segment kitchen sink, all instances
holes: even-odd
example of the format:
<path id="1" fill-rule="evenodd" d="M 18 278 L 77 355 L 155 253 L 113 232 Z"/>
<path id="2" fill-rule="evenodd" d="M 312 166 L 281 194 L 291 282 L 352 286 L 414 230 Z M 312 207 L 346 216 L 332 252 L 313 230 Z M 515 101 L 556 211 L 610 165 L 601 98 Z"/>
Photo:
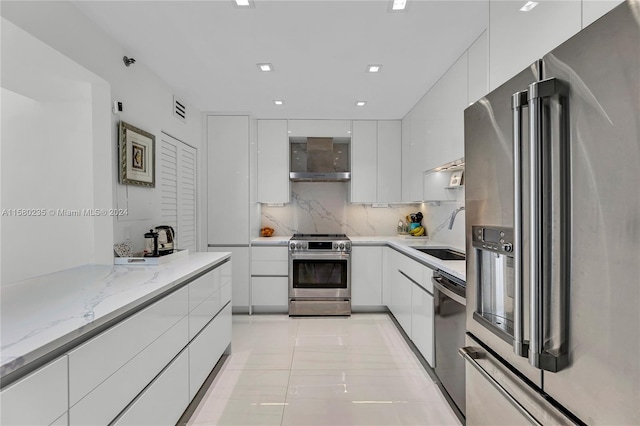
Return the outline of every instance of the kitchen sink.
<path id="1" fill-rule="evenodd" d="M 437 258 L 441 260 L 465 260 L 466 258 L 465 254 L 450 249 L 444 248 L 425 248 L 413 247 L 417 250 L 424 253 Z"/>

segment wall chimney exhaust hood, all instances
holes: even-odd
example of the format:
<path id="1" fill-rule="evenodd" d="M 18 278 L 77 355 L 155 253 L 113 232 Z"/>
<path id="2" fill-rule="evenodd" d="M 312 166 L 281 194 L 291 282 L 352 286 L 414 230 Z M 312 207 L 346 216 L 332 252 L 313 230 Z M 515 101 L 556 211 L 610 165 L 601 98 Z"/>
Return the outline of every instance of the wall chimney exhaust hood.
<path id="1" fill-rule="evenodd" d="M 335 137 L 331 138 L 309 137 L 290 137 L 290 180 L 306 182 L 344 182 L 350 180 L 350 138 Z"/>

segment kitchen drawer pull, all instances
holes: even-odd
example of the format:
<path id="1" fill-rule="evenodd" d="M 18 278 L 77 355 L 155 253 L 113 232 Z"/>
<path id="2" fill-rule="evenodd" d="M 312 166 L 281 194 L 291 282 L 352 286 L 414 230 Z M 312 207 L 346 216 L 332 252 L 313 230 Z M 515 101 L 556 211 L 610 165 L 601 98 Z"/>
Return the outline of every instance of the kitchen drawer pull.
<path id="1" fill-rule="evenodd" d="M 540 422 L 527 411 L 525 407 L 521 404 L 496 380 L 475 360 L 481 356 L 481 352 L 472 347 L 463 347 L 459 349 L 459 355 L 468 362 L 504 396 L 531 424 L 538 426 L 543 426 Z"/>

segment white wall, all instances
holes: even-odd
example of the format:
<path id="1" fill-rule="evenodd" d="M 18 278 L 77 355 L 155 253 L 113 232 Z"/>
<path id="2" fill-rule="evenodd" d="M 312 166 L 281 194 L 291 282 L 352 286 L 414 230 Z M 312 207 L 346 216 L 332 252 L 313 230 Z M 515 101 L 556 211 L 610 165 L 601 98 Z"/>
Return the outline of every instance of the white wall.
<path id="1" fill-rule="evenodd" d="M 173 94 L 180 97 L 181 93 L 174 93 L 169 86 L 144 65 L 143 52 L 131 52 L 110 38 L 72 5 L 66 2 L 51 1 L 47 2 L 3 2 L 0 13 L 6 18 L 87 69 L 106 80 L 111 85 L 111 98 L 108 103 L 110 108 L 111 101 L 121 101 L 125 110 L 119 115 L 111 114 L 111 124 L 108 130 L 111 143 L 110 152 L 114 159 L 110 164 L 112 174 L 105 179 L 115 180 L 118 172 L 116 159 L 117 147 L 117 123 L 122 120 L 155 135 L 159 145 L 161 130 L 198 149 L 201 148 L 201 113 L 187 103 L 189 114 L 186 124 L 172 115 Z M 108 241 L 105 235 L 101 239 L 111 252 L 111 244 L 130 238 L 136 251 L 143 248 L 143 233 L 152 226 L 160 225 L 159 202 L 159 190 L 123 185 L 113 182 L 112 207 L 127 209 L 129 214 L 113 220 L 114 230 L 112 240 Z M 136 57 L 137 63 L 129 67 L 123 66 L 122 57 L 126 55 Z M 198 202 L 198 211 L 202 211 L 201 198 Z M 200 227 L 204 219 L 201 214 L 198 219 Z"/>
<path id="2" fill-rule="evenodd" d="M 107 217 L 62 215 L 59 211 L 81 211 L 87 209 L 111 207 L 112 180 L 107 178 L 111 171 L 110 150 L 103 147 L 111 142 L 103 130 L 108 127 L 109 116 L 101 104 L 108 102 L 109 87 L 106 82 L 9 22 L 2 19 L 2 56 L 1 131 L 3 156 L 1 165 L 2 251 L 0 281 L 4 284 L 88 263 L 102 263 L 111 261 L 113 251 L 104 243 L 112 244 L 113 222 Z M 107 240 L 103 243 L 99 242 L 99 238 Z"/>

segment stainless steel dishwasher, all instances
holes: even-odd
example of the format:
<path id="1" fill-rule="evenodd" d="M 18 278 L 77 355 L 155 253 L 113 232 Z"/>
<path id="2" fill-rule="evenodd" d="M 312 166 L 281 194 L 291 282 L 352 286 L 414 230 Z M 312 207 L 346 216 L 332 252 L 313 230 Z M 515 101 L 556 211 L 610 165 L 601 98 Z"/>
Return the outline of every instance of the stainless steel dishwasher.
<path id="1" fill-rule="evenodd" d="M 465 346 L 466 302 L 466 293 L 465 282 L 437 269 L 433 274 L 435 322 L 435 343 L 436 365 L 435 372 L 445 391 L 453 401 L 463 416 L 465 415 L 465 368 L 464 361 L 458 354 L 458 349 Z"/>

